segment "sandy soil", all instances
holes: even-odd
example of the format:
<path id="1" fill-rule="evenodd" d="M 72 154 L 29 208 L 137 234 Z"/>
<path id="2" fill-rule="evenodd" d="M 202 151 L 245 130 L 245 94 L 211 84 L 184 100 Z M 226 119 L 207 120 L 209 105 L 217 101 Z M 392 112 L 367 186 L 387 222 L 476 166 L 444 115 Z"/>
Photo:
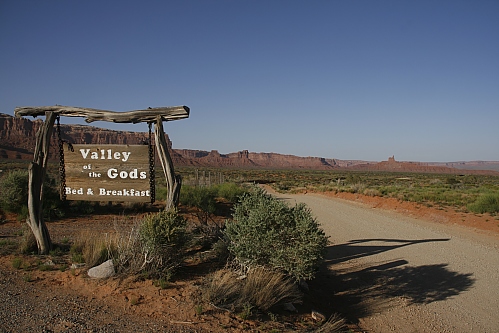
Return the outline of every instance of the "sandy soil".
<path id="1" fill-rule="evenodd" d="M 66 270 L 40 271 L 34 268 L 42 261 L 52 261 L 58 266 L 69 258 L 29 256 L 23 258 L 33 269 L 16 270 L 11 266 L 15 256 L 2 254 L 0 258 L 0 297 L 10 301 L 0 303 L 0 332 L 22 332 L 31 331 L 54 332 L 245 332 L 267 332 L 275 329 L 281 332 L 312 330 L 317 324 L 311 317 L 312 308 L 329 316 L 339 311 L 350 320 L 349 328 L 356 332 L 374 332 L 370 326 L 374 324 L 363 319 L 362 311 L 357 313 L 344 303 L 352 300 L 334 296 L 334 302 L 324 296 L 336 293 L 342 288 L 337 284 L 345 283 L 338 279 L 336 274 L 327 269 L 322 269 L 316 280 L 309 282 L 310 292 L 304 296 L 304 303 L 296 306 L 299 313 L 291 314 L 284 311 L 276 311 L 278 320 L 272 322 L 267 314 L 256 315 L 250 320 L 243 320 L 236 314 L 227 312 L 211 306 L 200 299 L 200 287 L 204 277 L 217 266 L 199 255 L 191 257 L 179 274 L 166 289 L 156 288 L 151 280 L 141 281 L 117 277 L 105 281 L 91 280 L 86 274 L 87 267 Z M 391 211 L 428 221 L 436 225 L 458 226 L 477 237 L 487 234 L 499 238 L 499 221 L 494 217 L 484 215 L 480 216 L 455 211 L 432 208 L 395 200 L 351 194 L 321 194 L 321 196 L 331 196 L 356 202 L 360 205 Z M 94 215 L 82 218 L 72 218 L 47 223 L 54 242 L 60 242 L 65 238 L 72 239 L 85 230 L 112 232 L 114 215 Z M 14 216 L 6 216 L 7 222 L 0 224 L 0 240 L 19 240 L 20 222 L 16 221 Z M 390 323 L 376 323 L 378 331 L 383 332 L 383 325 L 389 327 Z"/>

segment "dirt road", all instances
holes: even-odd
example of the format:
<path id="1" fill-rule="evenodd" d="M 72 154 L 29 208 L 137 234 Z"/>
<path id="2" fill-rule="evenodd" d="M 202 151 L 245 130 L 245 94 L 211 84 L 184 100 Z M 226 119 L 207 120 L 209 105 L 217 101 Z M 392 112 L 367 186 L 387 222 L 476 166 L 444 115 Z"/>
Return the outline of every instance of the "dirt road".
<path id="1" fill-rule="evenodd" d="M 358 318 L 360 327 L 370 332 L 499 332 L 499 238 L 486 235 L 479 235 L 470 230 L 452 226 L 445 226 L 410 218 L 391 212 L 372 208 L 339 199 L 329 198 L 314 194 L 284 195 L 274 194 L 290 202 L 304 202 L 313 212 L 332 242 L 327 254 L 327 268 L 333 272 L 329 283 L 335 283 L 335 293 L 331 295 L 331 302 L 342 302 L 345 306 L 345 314 L 354 320 Z"/>

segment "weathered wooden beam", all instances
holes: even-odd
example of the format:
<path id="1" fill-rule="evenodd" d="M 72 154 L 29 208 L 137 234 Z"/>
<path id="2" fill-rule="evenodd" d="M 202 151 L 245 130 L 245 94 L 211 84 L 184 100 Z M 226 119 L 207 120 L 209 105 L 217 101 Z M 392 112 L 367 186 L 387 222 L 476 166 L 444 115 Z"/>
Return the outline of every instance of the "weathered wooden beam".
<path id="1" fill-rule="evenodd" d="M 16 117 L 31 116 L 35 117 L 45 115 L 46 112 L 52 112 L 57 115 L 73 117 L 84 117 L 86 122 L 90 123 L 94 121 L 106 121 L 118 123 L 128 123 L 155 122 L 159 115 L 163 121 L 170 121 L 187 118 L 189 117 L 190 108 L 186 106 L 162 107 L 150 108 L 143 110 L 136 110 L 124 112 L 119 112 L 86 108 L 56 105 L 54 106 L 26 107 L 17 107 L 14 111 Z"/>
<path id="2" fill-rule="evenodd" d="M 36 143 L 33 161 L 29 166 L 28 171 L 28 214 L 27 222 L 33 232 L 37 243 L 39 254 L 48 254 L 52 245 L 51 239 L 47 228 L 43 218 L 43 182 L 46 172 L 48 160 L 49 147 L 50 139 L 56 117 L 53 112 L 46 112 L 46 119 L 44 123 L 37 132 Z"/>
<path id="3" fill-rule="evenodd" d="M 167 148 L 168 147 L 166 139 L 164 134 L 163 125 L 160 117 L 158 116 L 155 124 L 155 128 L 156 146 L 159 158 L 162 165 L 167 184 L 167 192 L 166 205 L 165 209 L 168 210 L 171 208 L 177 208 L 179 203 L 179 199 L 182 179 L 180 175 L 175 175 L 173 163 Z"/>

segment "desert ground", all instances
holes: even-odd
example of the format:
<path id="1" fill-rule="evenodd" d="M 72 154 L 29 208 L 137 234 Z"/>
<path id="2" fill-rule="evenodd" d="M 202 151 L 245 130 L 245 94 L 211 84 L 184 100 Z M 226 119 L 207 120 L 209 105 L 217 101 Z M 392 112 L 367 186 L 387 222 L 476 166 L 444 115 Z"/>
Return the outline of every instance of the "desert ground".
<path id="1" fill-rule="evenodd" d="M 64 270 L 14 269 L 12 263 L 16 255 L 3 253 L 0 257 L 0 291 L 3 301 L 0 306 L 0 332 L 297 332 L 311 332 L 320 327 L 311 317 L 312 309 L 328 316 L 337 313 L 347 319 L 351 332 L 498 332 L 499 322 L 493 311 L 499 307 L 497 291 L 499 259 L 499 221 L 491 216 L 441 210 L 395 200 L 351 194 L 327 195 L 309 193 L 296 195 L 278 195 L 291 202 L 306 202 L 331 239 L 327 259 L 316 278 L 310 282 L 302 304 L 296 304 L 297 313 L 276 310 L 275 315 L 260 314 L 245 320 L 237 315 L 204 303 L 200 297 L 200 287 L 206 275 L 221 265 L 197 255 L 190 258 L 166 288 L 158 288 L 152 281 L 117 276 L 104 280 L 92 280 L 87 275 L 85 266 Z M 48 227 L 54 242 L 74 237 L 86 230 L 112 233 L 114 216 L 107 213 L 50 221 Z M 0 226 L 0 241 L 16 241 L 22 223 L 10 214 Z M 34 267 L 41 261 L 57 264 L 65 258 L 46 256 L 26 256 L 22 259 Z"/>

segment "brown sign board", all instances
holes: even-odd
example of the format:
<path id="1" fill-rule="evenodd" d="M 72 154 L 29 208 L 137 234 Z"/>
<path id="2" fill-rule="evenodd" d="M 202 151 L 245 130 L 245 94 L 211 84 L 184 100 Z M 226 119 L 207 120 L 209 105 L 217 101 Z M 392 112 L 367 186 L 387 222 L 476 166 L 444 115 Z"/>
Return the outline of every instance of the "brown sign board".
<path id="1" fill-rule="evenodd" d="M 74 144 L 73 151 L 65 152 L 65 165 L 66 185 L 64 190 L 67 200 L 101 201 L 150 202 L 151 198 L 150 188 L 149 149 L 148 145 L 98 145 Z"/>

